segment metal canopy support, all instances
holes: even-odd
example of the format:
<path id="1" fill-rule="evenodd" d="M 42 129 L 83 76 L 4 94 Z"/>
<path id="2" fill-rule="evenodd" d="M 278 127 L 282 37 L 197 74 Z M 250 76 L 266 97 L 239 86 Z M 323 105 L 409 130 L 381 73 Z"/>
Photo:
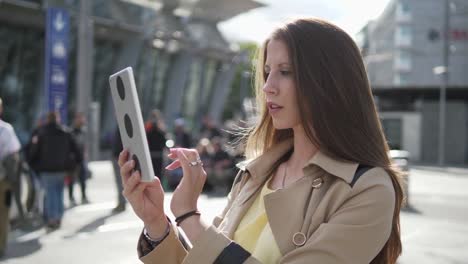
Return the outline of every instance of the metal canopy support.
<path id="1" fill-rule="evenodd" d="M 126 67 L 135 67 L 137 63 L 137 60 L 140 56 L 140 54 L 144 44 L 143 38 L 133 37 L 129 36 L 129 41 L 125 42 L 120 50 L 118 59 L 114 69 L 113 68 L 113 72 L 116 72 Z M 102 111 L 105 111 L 103 116 L 106 116 L 103 120 L 103 130 L 109 132 L 114 131 L 116 124 L 116 122 L 114 110 L 114 106 L 110 95 L 110 91 L 108 90 L 109 95 L 106 104 L 106 108 Z"/>
<path id="2" fill-rule="evenodd" d="M 219 123 L 222 117 L 224 106 L 225 108 L 225 103 L 230 91 L 232 81 L 236 73 L 237 63 L 232 63 L 223 65 L 223 68 L 220 73 L 216 76 L 213 96 L 212 101 L 210 107 L 209 114 L 212 118 L 215 123 Z"/>
<path id="3" fill-rule="evenodd" d="M 185 51 L 181 51 L 175 58 L 170 70 L 168 83 L 165 101 L 164 106 L 164 110 L 165 120 L 169 122 L 167 126 L 172 127 L 172 122 L 181 113 L 183 96 L 189 75 L 190 68 L 192 61 L 192 55 Z"/>
<path id="4" fill-rule="evenodd" d="M 446 91 L 448 86 L 449 78 L 449 50 L 450 42 L 449 44 L 450 18 L 450 0 L 445 0 L 444 20 L 443 41 L 443 64 L 444 70 L 441 76 L 442 80 L 440 89 L 439 128 L 439 149 L 438 162 L 439 166 L 443 166 L 445 163 L 445 136 L 446 114 Z"/>

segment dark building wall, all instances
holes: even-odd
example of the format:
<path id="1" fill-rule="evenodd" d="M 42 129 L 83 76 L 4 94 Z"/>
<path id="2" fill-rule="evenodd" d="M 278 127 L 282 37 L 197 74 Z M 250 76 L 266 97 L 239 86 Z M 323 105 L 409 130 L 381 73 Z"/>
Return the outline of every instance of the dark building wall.
<path id="1" fill-rule="evenodd" d="M 447 164 L 464 164 L 468 162 L 467 150 L 468 140 L 468 130 L 466 124 L 468 121 L 468 105 L 465 101 L 447 102 L 447 110 L 445 131 L 445 159 Z M 438 159 L 438 147 L 439 125 L 439 105 L 438 101 L 424 101 L 422 105 L 422 114 L 423 118 L 422 127 L 422 161 L 429 163 L 436 163 Z"/>

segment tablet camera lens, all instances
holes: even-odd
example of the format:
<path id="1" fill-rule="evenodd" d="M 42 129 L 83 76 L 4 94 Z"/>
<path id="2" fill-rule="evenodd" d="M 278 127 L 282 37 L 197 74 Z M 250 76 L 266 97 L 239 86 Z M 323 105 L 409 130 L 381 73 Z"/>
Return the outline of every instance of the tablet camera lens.
<path id="1" fill-rule="evenodd" d="M 122 80 L 120 76 L 118 76 L 117 79 L 117 88 L 119 96 L 121 99 L 122 100 L 126 99 L 125 98 L 125 87 Z"/>
<path id="2" fill-rule="evenodd" d="M 138 157 L 134 154 L 132 156 L 132 161 L 133 159 L 135 163 L 134 170 L 135 171 L 139 171 L 141 175 L 141 169 Z"/>
<path id="3" fill-rule="evenodd" d="M 129 116 L 127 115 L 129 114 L 125 114 L 124 119 L 125 126 L 127 134 L 131 139 L 133 136 L 133 129 L 132 122 Z"/>

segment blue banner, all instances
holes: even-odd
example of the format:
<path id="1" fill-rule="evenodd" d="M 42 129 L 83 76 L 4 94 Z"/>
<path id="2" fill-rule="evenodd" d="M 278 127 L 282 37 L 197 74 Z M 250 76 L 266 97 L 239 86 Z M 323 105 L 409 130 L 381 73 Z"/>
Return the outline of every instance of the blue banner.
<path id="1" fill-rule="evenodd" d="M 58 8 L 48 8 L 47 11 L 46 25 L 45 68 L 45 91 L 47 112 L 52 111 L 57 111 L 60 115 L 62 125 L 63 124 L 67 124 L 67 102 L 68 80 L 68 64 L 69 42 L 70 20 L 68 11 Z"/>

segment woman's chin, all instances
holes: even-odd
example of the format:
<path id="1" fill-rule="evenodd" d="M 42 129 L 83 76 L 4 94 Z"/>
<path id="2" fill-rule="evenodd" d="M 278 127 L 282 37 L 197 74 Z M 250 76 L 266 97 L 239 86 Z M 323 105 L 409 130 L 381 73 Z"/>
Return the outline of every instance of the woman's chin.
<path id="1" fill-rule="evenodd" d="M 273 125 L 275 129 L 280 130 L 291 128 L 292 127 L 284 122 L 276 121 L 273 119 Z"/>

